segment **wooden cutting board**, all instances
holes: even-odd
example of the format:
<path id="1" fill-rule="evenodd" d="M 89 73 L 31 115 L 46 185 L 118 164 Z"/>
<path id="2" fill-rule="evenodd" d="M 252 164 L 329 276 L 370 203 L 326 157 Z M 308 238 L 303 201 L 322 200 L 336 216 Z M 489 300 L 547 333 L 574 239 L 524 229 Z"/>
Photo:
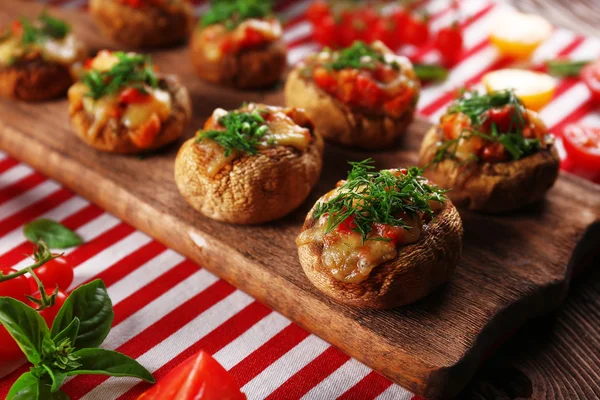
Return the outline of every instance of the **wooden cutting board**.
<path id="1" fill-rule="evenodd" d="M 322 177 L 311 196 L 301 208 L 285 219 L 260 226 L 240 227 L 212 221 L 195 212 L 179 195 L 173 179 L 173 161 L 182 140 L 159 153 L 143 159 L 97 152 L 80 142 L 70 129 L 66 100 L 29 104 L 0 99 L 0 149 L 27 163 L 213 272 L 411 391 L 428 398 L 452 397 L 468 382 L 484 356 L 494 345 L 529 319 L 557 308 L 566 295 L 573 267 L 600 250 L 600 187 L 568 175 L 562 175 L 543 202 L 514 213 L 498 216 L 488 216 L 461 211 L 465 229 L 463 256 L 458 268 L 448 284 L 427 298 L 406 307 L 385 311 L 355 309 L 335 303 L 315 290 L 304 275 L 299 264 L 294 240 L 311 205 L 349 170 L 347 162 L 372 157 L 381 169 L 415 164 L 421 138 L 429 124 L 416 120 L 402 145 L 387 151 L 376 153 L 355 152 L 331 146 L 327 147 Z M 185 47 L 154 53 L 154 59 L 162 71 L 178 74 L 191 93 L 194 117 L 186 132 L 186 137 L 191 137 L 215 107 L 236 108 L 244 101 L 258 101 L 283 105 L 281 90 L 241 93 L 203 84 L 194 76 Z M 115 48 L 98 36 L 87 15 L 65 13 L 93 51 L 106 47 Z M 5 24 L 20 13 L 18 1 L 9 0 L 0 5 L 0 23 Z M 37 13 L 34 5 L 28 5 L 27 13 Z"/>

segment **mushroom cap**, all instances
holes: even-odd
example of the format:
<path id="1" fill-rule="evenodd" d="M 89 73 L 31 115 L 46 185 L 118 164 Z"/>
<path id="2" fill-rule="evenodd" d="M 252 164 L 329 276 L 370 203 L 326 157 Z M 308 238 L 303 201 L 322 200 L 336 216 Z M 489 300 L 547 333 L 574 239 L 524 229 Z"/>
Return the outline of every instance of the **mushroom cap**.
<path id="1" fill-rule="evenodd" d="M 194 26 L 194 17 L 191 5 L 183 1 L 175 7 L 169 4 L 148 6 L 137 8 L 128 6 L 117 0 L 90 0 L 89 6 L 91 15 L 103 34 L 120 44 L 133 48 L 163 47 L 179 43 L 187 40 Z"/>
<path id="2" fill-rule="evenodd" d="M 558 176 L 560 164 L 560 159 L 554 144 L 535 153 L 515 161 L 492 163 L 480 163 L 458 164 L 453 160 L 447 159 L 435 164 L 429 165 L 433 159 L 441 134 L 438 126 L 434 126 L 425 134 L 420 151 L 420 165 L 427 166 L 424 175 L 439 186 L 450 190 L 447 194 L 457 206 L 483 212 L 496 213 L 514 210 L 542 199 L 547 191 L 552 187 Z"/>
<path id="3" fill-rule="evenodd" d="M 366 149 L 382 149 L 393 145 L 403 136 L 413 119 L 415 105 L 410 105 L 397 119 L 389 116 L 371 116 L 356 110 L 335 98 L 320 88 L 311 80 L 302 77 L 300 72 L 301 66 L 297 66 L 289 75 L 285 87 L 285 97 L 287 106 L 303 108 L 322 133 L 325 140 L 345 146 Z"/>
<path id="4" fill-rule="evenodd" d="M 324 146 L 322 138 L 315 131 L 313 141 L 303 153 L 289 146 L 277 146 L 259 150 L 256 155 L 243 155 L 225 166 L 215 175 L 211 177 L 207 171 L 207 166 L 214 155 L 203 146 L 197 144 L 195 139 L 188 139 L 179 150 L 175 163 L 175 181 L 181 193 L 190 205 L 206 216 L 216 220 L 238 224 L 256 224 L 278 219 L 288 214 L 304 202 L 320 176 Z"/>
<path id="5" fill-rule="evenodd" d="M 237 52 L 224 54 L 216 60 L 207 57 L 202 38 L 202 30 L 196 29 L 193 34 L 190 46 L 190 56 L 196 72 L 199 77 L 206 81 L 224 86 L 247 90 L 264 88 L 272 86 L 280 80 L 286 67 L 287 59 L 287 52 L 285 44 L 281 39 L 263 46 L 246 49 Z"/>
<path id="6" fill-rule="evenodd" d="M 162 121 L 160 131 L 151 147 L 147 148 L 140 148 L 134 144 L 130 136 L 132 129 L 128 128 L 112 119 L 106 124 L 95 137 L 91 137 L 88 133 L 94 121 L 94 117 L 83 109 L 69 109 L 71 123 L 77 136 L 92 147 L 102 151 L 127 154 L 134 154 L 154 150 L 164 146 L 178 139 L 182 134 L 191 117 L 191 107 L 189 94 L 186 88 L 180 84 L 174 76 L 160 77 L 159 85 L 170 93 L 172 101 L 172 108 L 170 116 L 166 121 Z"/>
<path id="7" fill-rule="evenodd" d="M 311 243 L 299 246 L 298 251 L 300 262 L 305 273 L 313 285 L 323 293 L 339 302 L 358 307 L 380 309 L 388 309 L 408 304 L 423 298 L 448 280 L 457 265 L 461 255 L 463 230 L 462 221 L 458 212 L 450 200 L 446 200 L 445 206 L 429 223 L 424 225 L 420 239 L 416 242 L 399 248 L 397 257 L 375 267 L 366 280 L 358 283 L 344 283 L 334 278 L 330 271 L 323 267 L 321 259 L 323 250 L 322 243 Z M 316 223 L 313 206 L 306 219 L 302 230 L 310 229 Z"/>

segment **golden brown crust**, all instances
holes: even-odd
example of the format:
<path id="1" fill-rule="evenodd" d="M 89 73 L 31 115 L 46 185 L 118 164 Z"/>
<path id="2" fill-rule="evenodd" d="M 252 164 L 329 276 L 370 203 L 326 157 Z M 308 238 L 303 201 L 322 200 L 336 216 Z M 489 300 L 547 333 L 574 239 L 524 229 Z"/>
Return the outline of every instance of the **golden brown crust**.
<path id="1" fill-rule="evenodd" d="M 256 224 L 278 219 L 288 214 L 302 204 L 318 180 L 322 168 L 323 142 L 318 133 L 306 151 L 301 152 L 290 147 L 279 146 L 262 150 L 255 156 L 245 155 L 225 166 L 213 177 L 208 176 L 207 167 L 211 156 L 204 147 L 196 144 L 194 139 L 187 140 L 180 149 L 175 162 L 175 180 L 180 191 L 189 204 L 206 216 L 213 219 L 238 224 Z"/>
<path id="2" fill-rule="evenodd" d="M 516 161 L 493 163 L 474 163 L 459 165 L 454 160 L 445 160 L 437 164 L 429 165 L 425 171 L 424 175 L 439 186 L 452 190 L 447 194 L 457 206 L 479 211 L 493 213 L 504 212 L 516 209 L 535 202 L 543 198 L 546 192 L 552 187 L 558 176 L 560 163 L 560 158 L 555 148 L 552 144 L 550 147 Z M 420 164 L 424 166 L 431 163 L 440 137 L 439 128 L 434 126 L 426 133 L 420 149 Z"/>
<path id="3" fill-rule="evenodd" d="M 168 76 L 161 79 L 161 87 L 169 91 L 172 99 L 172 110 L 168 119 L 162 122 L 160 132 L 150 148 L 138 148 L 131 139 L 130 129 L 112 119 L 101 129 L 97 136 L 91 138 L 88 133 L 93 122 L 93 117 L 82 108 L 69 110 L 71 123 L 76 134 L 85 142 L 92 147 L 102 151 L 127 154 L 134 154 L 154 150 L 164 146 L 178 139 L 183 133 L 184 129 L 191 117 L 191 105 L 188 91 L 174 77 Z"/>
<path id="4" fill-rule="evenodd" d="M 40 101 L 52 99 L 64 95 L 69 87 L 73 82 L 69 67 L 56 63 L 42 60 L 40 57 L 36 59 L 20 62 L 14 65 L 5 67 L 0 67 L 0 95 L 26 101 Z"/>
<path id="5" fill-rule="evenodd" d="M 298 251 L 300 262 L 305 273 L 311 282 L 322 292 L 339 302 L 354 306 L 366 308 L 385 309 L 397 307 L 414 302 L 424 297 L 448 280 L 457 265 L 461 255 L 463 230 L 462 221 L 456 209 L 451 202 L 447 201 L 445 208 L 440 211 L 432 222 L 424 226 L 421 238 L 416 243 L 404 246 L 399 249 L 397 257 L 374 268 L 367 279 L 359 283 L 344 283 L 334 278 L 329 270 L 324 268 L 321 259 L 323 249 L 321 244 L 313 243 L 299 246 Z M 313 206 L 305 221 L 303 231 L 310 228 L 315 223 Z"/>
<path id="6" fill-rule="evenodd" d="M 90 12 L 94 20 L 103 33 L 116 42 L 131 48 L 163 47 L 173 45 L 187 40 L 193 28 L 194 22 L 193 12 L 190 4 L 184 1 L 178 7 L 149 5 L 138 8 L 131 7 L 121 3 L 117 0 L 90 0 Z"/>
<path id="7" fill-rule="evenodd" d="M 405 132 L 413 119 L 414 109 L 414 104 L 398 118 L 392 118 L 388 116 L 369 116 L 352 109 L 348 105 L 341 102 L 319 88 L 310 80 L 303 78 L 300 73 L 300 67 L 296 67 L 289 75 L 285 87 L 285 93 L 286 105 L 305 109 L 309 116 L 323 133 L 324 138 L 328 141 L 346 146 L 364 149 L 382 149 L 394 145 Z"/>
<path id="8" fill-rule="evenodd" d="M 266 88 L 272 86 L 280 81 L 286 66 L 287 58 L 286 47 L 282 40 L 278 40 L 265 46 L 247 49 L 234 53 L 227 53 L 217 60 L 211 60 L 207 58 L 200 38 L 203 31 L 196 29 L 192 37 L 190 51 L 192 62 L 199 77 L 206 81 L 224 86 L 246 90 Z"/>

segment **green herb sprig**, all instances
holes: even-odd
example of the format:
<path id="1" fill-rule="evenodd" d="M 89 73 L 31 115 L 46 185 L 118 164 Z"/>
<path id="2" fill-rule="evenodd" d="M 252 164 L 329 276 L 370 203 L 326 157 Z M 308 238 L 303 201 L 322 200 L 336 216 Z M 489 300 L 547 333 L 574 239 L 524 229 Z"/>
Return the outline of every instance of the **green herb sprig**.
<path id="1" fill-rule="evenodd" d="M 524 138 L 523 133 L 526 123 L 523 113 L 525 109 L 520 99 L 515 95 L 513 90 L 505 90 L 485 94 L 481 94 L 475 91 L 465 91 L 448 109 L 447 114 L 461 113 L 466 115 L 471 120 L 471 127 L 463 130 L 456 139 L 442 141 L 433 158 L 433 163 L 438 163 L 446 159 L 456 159 L 455 155 L 461 140 L 467 140 L 473 136 L 480 137 L 488 141 L 502 144 L 513 160 L 518 160 L 540 149 L 542 144 L 539 139 Z M 499 108 L 506 106 L 513 107 L 511 122 L 507 132 L 499 132 L 498 128 L 495 123 L 491 124 L 491 134 L 484 133 L 482 127 L 486 122 L 489 116 L 486 112 L 493 108 Z"/>
<path id="2" fill-rule="evenodd" d="M 424 214 L 433 218 L 433 211 L 428 201 L 432 200 L 442 202 L 446 200 L 445 195 L 446 191 L 430 184 L 422 176 L 422 170 L 416 167 L 409 168 L 405 174 L 386 170 L 374 172 L 373 160 L 368 159 L 360 162 L 350 162 L 351 170 L 346 181 L 338 190 L 338 194 L 328 201 L 320 203 L 315 208 L 314 217 L 319 218 L 327 214 L 326 232 L 330 232 L 337 227 L 350 216 L 354 217 L 355 231 L 361 235 L 363 242 L 367 240 L 374 240 L 372 233 L 373 222 L 410 229 L 409 225 L 402 219 L 401 215 L 406 214 L 412 216 Z"/>
<path id="3" fill-rule="evenodd" d="M 28 45 L 36 43 L 41 43 L 49 38 L 62 39 L 70 32 L 70 26 L 63 21 L 51 16 L 44 10 L 33 23 L 26 18 L 22 17 L 20 20 L 23 28 L 23 34 L 21 40 L 23 44 Z"/>
<path id="4" fill-rule="evenodd" d="M 448 75 L 449 71 L 442 66 L 434 64 L 414 64 L 413 66 L 416 76 L 422 81 L 442 81 L 446 79 Z"/>
<path id="5" fill-rule="evenodd" d="M 559 77 L 578 77 L 583 67 L 593 61 L 590 60 L 563 60 L 559 59 L 557 60 L 550 60 L 546 62 L 547 69 L 550 74 Z"/>
<path id="6" fill-rule="evenodd" d="M 130 54 L 122 52 L 115 52 L 114 54 L 119 60 L 109 71 L 103 71 L 91 70 L 83 76 L 82 81 L 90 90 L 88 95 L 96 100 L 106 95 L 115 93 L 124 87 L 134 87 L 145 93 L 144 85 L 148 85 L 155 89 L 158 85 L 158 78 L 154 71 L 152 62 L 149 56 L 138 54 Z"/>
<path id="7" fill-rule="evenodd" d="M 252 18 L 262 18 L 270 14 L 272 9 L 272 2 L 268 0 L 218 0 L 212 2 L 211 8 L 204 14 L 199 25 L 203 27 L 220 23 L 224 23 L 227 29 L 232 30 L 245 20 Z"/>
<path id="8" fill-rule="evenodd" d="M 340 70 L 349 68 L 356 69 L 372 69 L 376 68 L 377 64 L 381 63 L 392 66 L 395 69 L 400 69 L 399 64 L 395 61 L 388 63 L 384 55 L 371 46 L 361 41 L 355 41 L 350 47 L 343 49 L 336 53 L 332 61 L 323 64 L 324 67 L 335 70 Z"/>
<path id="9" fill-rule="evenodd" d="M 200 141 L 208 139 L 216 142 L 223 147 L 225 156 L 229 156 L 234 151 L 250 154 L 256 154 L 259 145 L 269 130 L 259 110 L 255 110 L 251 112 L 232 111 L 219 118 L 218 121 L 226 130 L 216 130 L 200 131 L 197 141 Z"/>

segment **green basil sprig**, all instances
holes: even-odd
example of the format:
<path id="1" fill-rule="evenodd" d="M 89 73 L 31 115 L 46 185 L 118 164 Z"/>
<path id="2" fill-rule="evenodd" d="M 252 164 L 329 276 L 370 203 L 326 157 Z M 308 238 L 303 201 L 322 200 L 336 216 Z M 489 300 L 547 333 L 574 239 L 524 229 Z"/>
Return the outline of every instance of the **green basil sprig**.
<path id="1" fill-rule="evenodd" d="M 76 246 L 83 243 L 82 239 L 75 233 L 60 223 L 47 219 L 41 218 L 24 225 L 24 234 L 29 241 L 36 243 L 42 240 L 47 244 L 49 248 L 62 249 Z"/>
<path id="2" fill-rule="evenodd" d="M 107 336 L 110 330 L 114 315 L 111 301 L 104 284 L 101 280 L 95 280 L 74 290 L 60 309 L 51 330 L 37 311 L 18 300 L 8 297 L 0 297 L 0 322 L 15 340 L 33 366 L 15 382 L 8 393 L 7 400 L 33 399 L 46 400 L 62 400 L 70 398 L 60 388 L 66 378 L 70 376 L 86 374 L 135 377 L 154 383 L 153 375 L 136 361 L 129 357 L 114 351 L 98 348 Z"/>

